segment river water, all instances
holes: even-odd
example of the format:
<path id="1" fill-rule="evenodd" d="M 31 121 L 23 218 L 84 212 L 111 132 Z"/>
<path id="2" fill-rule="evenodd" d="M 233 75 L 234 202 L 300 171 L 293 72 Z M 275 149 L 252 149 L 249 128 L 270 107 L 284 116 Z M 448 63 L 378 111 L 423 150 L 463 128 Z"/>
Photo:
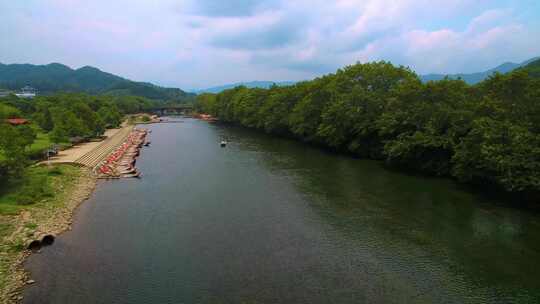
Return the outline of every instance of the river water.
<path id="1" fill-rule="evenodd" d="M 90 303 L 447 303 L 540 303 L 540 215 L 507 207 L 506 202 L 465 191 L 451 181 L 413 176 L 386 170 L 378 162 L 355 159 L 330 153 L 291 140 L 276 138 L 248 130 L 185 119 L 183 123 L 150 125 L 152 147 L 143 149 L 138 165 L 144 175 L 142 179 L 100 182 L 92 198 L 82 205 L 76 215 L 73 230 L 62 234 L 53 245 L 30 257 L 25 266 L 37 283 L 24 289 L 25 303 L 83 304 Z M 218 143 L 224 137 L 231 142 L 226 148 L 220 148 Z"/>

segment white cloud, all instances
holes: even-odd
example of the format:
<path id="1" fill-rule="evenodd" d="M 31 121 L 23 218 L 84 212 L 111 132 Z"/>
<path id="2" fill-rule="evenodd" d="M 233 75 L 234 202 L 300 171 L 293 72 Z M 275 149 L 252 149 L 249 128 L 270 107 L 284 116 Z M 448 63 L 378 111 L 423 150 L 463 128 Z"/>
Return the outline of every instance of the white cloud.
<path id="1" fill-rule="evenodd" d="M 359 52 L 353 53 L 353 57 L 358 56 L 363 61 L 382 59 L 394 59 L 396 63 L 410 66 L 420 73 L 451 73 L 483 71 L 510 60 L 524 60 L 539 54 L 540 50 L 540 41 L 530 38 L 538 36 L 539 31 L 535 29 L 530 29 L 520 24 L 503 22 L 510 19 L 499 19 L 500 22 L 493 22 L 495 17 L 503 16 L 498 12 L 491 11 L 473 19 L 464 31 L 457 31 L 449 29 L 444 29 L 432 31 L 420 30 L 413 30 L 404 32 L 397 36 L 380 38 L 369 44 Z"/>
<path id="2" fill-rule="evenodd" d="M 487 0 L 334 0 L 263 0 L 212 1 L 208 0 L 161 1 L 133 0 L 104 1 L 46 0 L 41 1 L 6 1 L 0 4 L 0 15 L 3 25 L 0 29 L 0 62 L 28 62 L 35 63 L 62 62 L 73 66 L 92 65 L 130 78 L 186 87 L 201 87 L 224 83 L 251 80 L 294 80 L 307 79 L 357 61 L 386 60 L 409 66 L 421 73 L 436 72 L 471 72 L 487 69 L 505 61 L 521 61 L 540 54 L 539 29 L 534 27 L 535 21 L 518 12 L 526 9 L 527 1 L 518 1 L 501 8 Z"/>

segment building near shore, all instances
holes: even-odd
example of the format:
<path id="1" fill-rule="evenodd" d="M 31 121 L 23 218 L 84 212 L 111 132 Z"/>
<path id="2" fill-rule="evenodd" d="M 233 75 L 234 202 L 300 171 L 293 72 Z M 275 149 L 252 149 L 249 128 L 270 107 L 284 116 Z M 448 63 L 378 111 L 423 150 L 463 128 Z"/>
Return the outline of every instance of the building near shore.
<path id="1" fill-rule="evenodd" d="M 15 94 L 17 97 L 22 98 L 27 98 L 29 99 L 34 98 L 37 94 L 37 90 L 29 86 L 26 86 L 22 88 L 20 92 Z"/>

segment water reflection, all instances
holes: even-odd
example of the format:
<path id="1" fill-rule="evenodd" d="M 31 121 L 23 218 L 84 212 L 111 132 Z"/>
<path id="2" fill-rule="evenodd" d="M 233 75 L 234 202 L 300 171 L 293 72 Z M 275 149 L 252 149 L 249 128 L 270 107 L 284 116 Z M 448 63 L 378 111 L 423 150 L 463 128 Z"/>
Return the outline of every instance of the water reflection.
<path id="1" fill-rule="evenodd" d="M 404 265 L 419 266 L 415 262 L 422 260 L 431 265 L 438 265 L 439 276 L 447 276 L 449 280 L 444 281 L 445 287 L 450 288 L 454 285 L 461 285 L 466 297 L 477 300 L 503 303 L 509 299 L 533 301 L 540 299 L 540 282 L 535 273 L 539 269 L 540 240 L 538 214 L 504 207 L 502 203 L 479 193 L 464 192 L 453 181 L 406 175 L 384 169 L 380 163 L 336 155 L 288 140 L 274 138 L 244 129 L 226 129 L 240 139 L 240 149 L 256 152 L 265 151 L 261 155 L 265 165 L 274 173 L 286 176 L 293 176 L 296 187 L 309 198 L 311 207 L 328 223 L 338 230 L 353 243 L 371 243 L 370 250 L 383 250 L 379 253 L 395 260 L 395 251 L 388 254 L 385 250 L 393 248 L 401 252 Z"/>
<path id="2" fill-rule="evenodd" d="M 186 119 L 184 123 L 152 125 L 152 147 L 143 151 L 138 165 L 144 173 L 144 179 L 101 184 L 92 199 L 83 205 L 79 212 L 72 231 L 59 237 L 55 244 L 29 260 L 28 268 L 38 283 L 26 289 L 25 303 L 383 303 L 533 303 L 539 300 L 540 283 L 535 272 L 540 262 L 540 233 L 537 215 L 498 206 L 485 197 L 462 191 L 451 181 L 410 176 L 386 170 L 378 163 L 332 154 L 293 141 L 271 137 L 251 131 Z M 230 142 L 226 149 L 219 147 L 220 138 L 228 138 Z"/>

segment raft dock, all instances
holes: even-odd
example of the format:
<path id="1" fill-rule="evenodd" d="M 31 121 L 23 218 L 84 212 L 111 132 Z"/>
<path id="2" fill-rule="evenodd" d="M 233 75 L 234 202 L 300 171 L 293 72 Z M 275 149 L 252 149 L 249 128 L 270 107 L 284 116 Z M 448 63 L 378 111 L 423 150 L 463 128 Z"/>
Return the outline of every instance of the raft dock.
<path id="1" fill-rule="evenodd" d="M 148 142 L 146 138 L 150 132 L 145 129 L 138 129 L 133 126 L 125 126 L 119 129 L 111 130 L 111 135 L 101 142 L 94 143 L 85 143 L 66 150 L 61 152 L 59 156 L 51 158 L 50 161 L 41 162 L 42 165 L 48 163 L 57 163 L 72 164 L 85 167 L 90 168 L 97 177 L 103 179 L 108 179 L 128 177 L 138 177 L 141 175 L 135 167 L 136 158 L 137 158 L 143 145 Z"/>
<path id="2" fill-rule="evenodd" d="M 140 155 L 140 150 L 146 142 L 146 137 L 149 131 L 145 129 L 139 129 L 133 128 L 123 139 L 120 144 L 112 147 L 112 149 L 107 149 L 109 153 L 99 155 L 105 155 L 105 157 L 100 157 L 101 160 L 93 167 L 93 171 L 99 178 L 106 179 L 110 179 L 128 177 L 140 177 L 140 173 L 135 166 L 136 158 Z"/>

